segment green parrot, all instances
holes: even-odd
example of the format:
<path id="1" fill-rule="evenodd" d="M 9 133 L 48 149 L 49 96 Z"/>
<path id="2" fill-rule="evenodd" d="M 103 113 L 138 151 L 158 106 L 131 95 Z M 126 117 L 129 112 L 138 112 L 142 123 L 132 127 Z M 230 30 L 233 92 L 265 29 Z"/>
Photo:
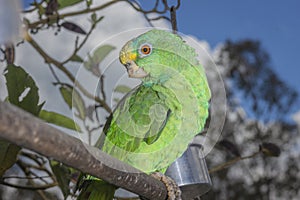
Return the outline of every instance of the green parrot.
<path id="1" fill-rule="evenodd" d="M 96 145 L 103 151 L 136 168 L 146 173 L 159 172 L 164 173 L 169 165 L 182 155 L 195 135 L 201 132 L 208 116 L 209 101 L 211 96 L 209 87 L 203 67 L 199 64 L 195 50 L 184 42 L 180 36 L 164 30 L 159 30 L 153 29 L 131 40 L 125 44 L 120 53 L 120 62 L 126 67 L 129 77 L 141 79 L 142 83 L 126 95 L 117 106 L 112 114 L 107 121 L 102 134 Z M 87 176 L 78 199 L 105 200 L 112 200 L 117 187 L 94 177 Z"/>

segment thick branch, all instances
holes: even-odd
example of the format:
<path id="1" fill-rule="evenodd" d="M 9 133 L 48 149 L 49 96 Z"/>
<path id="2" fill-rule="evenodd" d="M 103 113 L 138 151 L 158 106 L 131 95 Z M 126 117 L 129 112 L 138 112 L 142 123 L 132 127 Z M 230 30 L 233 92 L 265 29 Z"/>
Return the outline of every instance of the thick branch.
<path id="1" fill-rule="evenodd" d="M 32 150 L 61 162 L 69 166 L 77 169 L 85 173 L 95 176 L 115 185 L 126 189 L 149 199 L 164 200 L 167 195 L 166 189 L 163 183 L 116 159 L 104 153 L 98 149 L 83 143 L 82 141 L 66 134 L 46 124 L 32 115 L 8 103 L 0 102 L 0 137 L 8 141 Z"/>

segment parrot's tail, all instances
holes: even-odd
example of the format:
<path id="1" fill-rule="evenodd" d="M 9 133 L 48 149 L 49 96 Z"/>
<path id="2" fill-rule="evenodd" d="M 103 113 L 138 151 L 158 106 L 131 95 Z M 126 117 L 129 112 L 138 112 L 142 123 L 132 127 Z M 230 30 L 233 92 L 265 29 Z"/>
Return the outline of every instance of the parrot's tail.
<path id="1" fill-rule="evenodd" d="M 117 187 L 113 185 L 108 183 L 101 180 L 88 180 L 83 183 L 83 186 L 77 199 L 78 200 L 113 200 L 115 191 L 117 188 Z"/>

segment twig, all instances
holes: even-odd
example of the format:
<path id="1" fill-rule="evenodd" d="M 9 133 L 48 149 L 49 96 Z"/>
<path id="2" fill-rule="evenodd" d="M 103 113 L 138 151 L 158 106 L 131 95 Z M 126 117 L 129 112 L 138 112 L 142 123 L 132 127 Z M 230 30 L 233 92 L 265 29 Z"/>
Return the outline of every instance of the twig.
<path id="1" fill-rule="evenodd" d="M 90 29 L 84 38 L 82 42 L 78 45 L 78 37 L 76 40 L 75 44 L 75 48 L 73 52 L 66 60 L 61 63 L 64 64 L 68 62 L 72 59 L 72 57 L 76 55 L 79 50 L 81 49 L 88 39 L 91 34 L 95 28 L 97 24 L 99 21 L 100 23 L 100 20 L 104 17 L 101 17 L 98 21 L 98 22 L 94 23 L 92 25 Z"/>
<path id="2" fill-rule="evenodd" d="M 42 0 L 38 2 L 35 0 L 33 0 L 35 1 L 30 4 L 35 6 L 34 7 L 30 9 L 26 10 L 23 10 L 22 13 L 29 13 L 35 11 L 38 7 L 38 6 L 42 5 L 45 1 L 46 0 Z"/>
<path id="3" fill-rule="evenodd" d="M 45 176 L 31 177 L 27 177 L 13 176 L 3 176 L 2 178 L 3 180 L 8 179 L 35 179 L 48 178 L 52 178 L 49 176 Z"/>
<path id="4" fill-rule="evenodd" d="M 44 185 L 32 186 L 30 186 L 18 185 L 6 182 L 0 179 L 0 184 L 5 185 L 11 187 L 17 188 L 19 189 L 34 190 L 43 190 L 53 187 L 57 186 L 59 184 L 56 182 Z"/>
<path id="5" fill-rule="evenodd" d="M 61 83 L 61 82 L 58 76 L 52 66 L 51 63 L 48 63 L 48 66 L 53 76 L 57 83 Z"/>
<path id="6" fill-rule="evenodd" d="M 100 103 L 103 108 L 108 112 L 110 113 L 112 112 L 111 109 L 106 102 L 98 97 L 91 94 L 79 83 L 71 73 L 70 71 L 66 69 L 62 63 L 49 56 L 39 45 L 29 34 L 28 32 L 25 37 L 25 38 L 32 46 L 44 59 L 46 63 L 51 63 L 54 65 L 64 73 L 78 88 L 85 96 L 96 101 L 96 102 Z"/>
<path id="7" fill-rule="evenodd" d="M 214 167 L 211 169 L 209 171 L 210 174 L 224 169 L 242 160 L 249 159 L 254 157 L 260 154 L 261 152 L 259 151 L 257 152 L 256 152 L 248 156 L 241 157 L 237 157 L 222 164 L 218 166 Z"/>
<path id="8" fill-rule="evenodd" d="M 41 20 L 31 23 L 27 24 L 27 27 L 30 29 L 35 29 L 39 28 L 39 25 L 43 25 L 48 23 L 48 22 L 52 20 L 63 19 L 67 17 L 75 16 L 83 14 L 85 14 L 97 11 L 105 8 L 110 6 L 114 4 L 123 1 L 127 1 L 125 0 L 115 0 L 108 2 L 102 5 L 92 8 L 88 8 L 78 11 L 71 12 L 63 14 L 58 15 L 56 14 L 50 15 L 46 17 L 48 18 L 42 19 Z"/>
<path id="9" fill-rule="evenodd" d="M 153 18 L 149 18 L 150 21 L 154 21 L 162 19 L 164 19 L 170 22 L 171 22 L 171 19 L 166 16 L 160 16 Z"/>
<path id="10" fill-rule="evenodd" d="M 37 167 L 32 165 L 26 164 L 20 160 L 17 160 L 16 164 L 19 166 L 27 177 L 31 177 L 32 174 L 35 177 L 39 177 L 38 175 L 31 170 L 31 168 L 34 169 L 36 169 L 40 171 L 46 171 L 42 168 L 37 168 Z M 47 176 L 51 176 L 52 180 L 56 181 L 54 180 L 56 179 L 54 179 L 52 174 L 50 172 L 50 174 L 46 172 L 49 175 Z M 40 180 L 47 184 L 48 184 L 48 182 L 42 178 L 40 178 Z"/>
<path id="11" fill-rule="evenodd" d="M 23 165 L 25 164 L 23 163 L 19 160 L 17 160 L 17 162 L 18 166 L 22 169 L 26 176 L 30 176 L 30 174 L 32 174 L 36 176 L 38 176 L 30 170 L 28 170 L 27 166 Z M 33 186 L 20 186 L 17 188 L 22 189 L 26 189 L 35 188 L 36 186 L 35 182 L 31 179 L 28 179 L 28 182 Z M 37 191 L 39 195 L 40 195 L 42 199 L 47 200 L 48 200 L 47 196 L 43 193 L 45 192 L 40 189 L 48 189 L 46 188 L 40 188 L 40 186 L 38 186 Z M 17 185 L 13 185 L 9 183 L 4 182 L 3 184 L 9 186 L 14 187 L 12 186 L 16 186 Z M 46 185 L 50 185 L 42 179 L 39 179 L 46 183 Z M 56 183 L 56 181 L 55 179 L 53 183 Z M 22 187 L 24 188 L 21 188 Z"/>
<path id="12" fill-rule="evenodd" d="M 42 165 L 46 163 L 47 162 L 44 157 L 41 156 L 35 153 L 26 152 L 25 153 L 23 149 L 19 154 L 19 155 L 24 156 L 28 158 L 29 158 L 35 162 L 39 165 Z"/>
<path id="13" fill-rule="evenodd" d="M 30 159 L 35 162 L 38 166 L 37 166 L 23 162 L 22 158 L 18 160 L 17 163 L 21 168 L 27 176 L 30 179 L 34 178 L 29 175 L 33 175 L 34 177 L 35 178 L 40 180 L 47 184 L 48 184 L 48 180 L 47 182 L 44 178 L 51 178 L 54 183 L 56 180 L 56 179 L 52 172 L 50 170 L 49 171 L 45 165 L 47 162 L 48 161 L 44 160 L 42 156 L 35 154 L 27 152 L 21 151 L 20 154 L 21 155 Z M 38 175 L 33 171 L 30 169 L 34 169 L 36 170 L 45 172 L 48 176 L 40 176 Z"/>
<path id="14" fill-rule="evenodd" d="M 164 4 L 164 8 L 162 10 L 158 10 L 159 1 L 156 1 L 156 2 L 153 8 L 149 10 L 145 10 L 141 8 L 141 6 L 136 2 L 138 1 L 132 0 L 133 1 L 127 0 L 125 1 L 130 5 L 132 5 L 130 6 L 136 10 L 136 11 L 141 12 L 145 14 L 151 14 L 155 13 L 160 14 L 165 14 L 167 12 L 168 8 L 169 7 Z"/>
<path id="15" fill-rule="evenodd" d="M 100 85 L 101 83 L 100 89 L 102 97 L 103 100 L 106 101 L 106 95 L 104 89 L 104 80 L 105 76 L 102 74 L 100 77 Z"/>
<path id="16" fill-rule="evenodd" d="M 5 45 L 5 49 L 3 50 L 2 48 L 1 50 L 4 55 L 4 60 L 6 60 L 7 64 L 13 64 L 15 59 L 15 49 L 13 44 L 11 43 Z"/>
<path id="17" fill-rule="evenodd" d="M 88 131 L 92 132 L 97 130 L 103 127 L 103 124 L 101 124 L 97 126 L 92 128 L 89 128 Z"/>
<path id="18" fill-rule="evenodd" d="M 176 11 L 176 7 L 174 6 L 172 6 L 170 10 L 171 22 L 173 33 L 176 34 L 178 30 L 177 26 Z"/>

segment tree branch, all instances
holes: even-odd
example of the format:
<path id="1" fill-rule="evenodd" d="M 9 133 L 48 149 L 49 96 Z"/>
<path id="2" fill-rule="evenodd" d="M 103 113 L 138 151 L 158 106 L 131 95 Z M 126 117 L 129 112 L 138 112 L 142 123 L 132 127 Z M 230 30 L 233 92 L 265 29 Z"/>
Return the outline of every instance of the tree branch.
<path id="1" fill-rule="evenodd" d="M 17 188 L 19 189 L 34 190 L 43 190 L 53 187 L 57 186 L 59 184 L 56 182 L 44 185 L 28 186 L 22 185 L 18 185 L 6 182 L 2 180 L 0 180 L 0 184 L 5 185 L 11 187 Z"/>
<path id="2" fill-rule="evenodd" d="M 39 119 L 8 103 L 0 102 L 0 137 L 10 142 L 37 152 L 45 156 L 52 158 L 69 166 L 77 169 L 83 172 L 102 179 L 110 183 L 138 194 L 149 199 L 164 200 L 168 194 L 163 183 L 132 167 L 108 155 L 96 148 L 83 143 L 82 141 L 74 137 L 70 136 L 55 128 L 48 125 Z"/>
<path id="3" fill-rule="evenodd" d="M 77 83 L 75 78 L 67 68 L 60 62 L 49 56 L 40 46 L 30 35 L 29 33 L 26 33 L 25 38 L 28 43 L 43 57 L 46 63 L 48 63 L 52 64 L 58 68 L 60 70 L 71 80 L 73 84 L 77 84 L 76 85 L 83 94 L 87 97 L 96 101 L 97 102 L 99 102 L 104 109 L 109 113 L 113 112 L 111 110 L 111 109 L 107 103 L 103 100 L 98 97 L 93 95 L 86 90 L 78 81 Z"/>
<path id="4" fill-rule="evenodd" d="M 259 152 L 256 152 L 248 156 L 241 157 L 237 157 L 224 163 L 212 168 L 212 169 L 209 170 L 209 172 L 210 174 L 224 169 L 242 160 L 253 158 L 260 154 L 261 152 L 262 151 L 257 151 Z"/>
<path id="5" fill-rule="evenodd" d="M 102 5 L 94 7 L 95 8 L 88 8 L 81 10 L 67 13 L 63 14 L 59 14 L 59 15 L 56 13 L 52 15 L 46 16 L 48 17 L 35 22 L 27 24 L 27 27 L 30 29 L 35 29 L 39 27 L 41 25 L 47 24 L 49 21 L 59 19 L 63 19 L 66 17 L 77 16 L 83 14 L 91 13 L 105 8 L 110 6 L 121 1 L 128 1 L 126 0 L 113 0 L 111 1 L 106 3 Z"/>

